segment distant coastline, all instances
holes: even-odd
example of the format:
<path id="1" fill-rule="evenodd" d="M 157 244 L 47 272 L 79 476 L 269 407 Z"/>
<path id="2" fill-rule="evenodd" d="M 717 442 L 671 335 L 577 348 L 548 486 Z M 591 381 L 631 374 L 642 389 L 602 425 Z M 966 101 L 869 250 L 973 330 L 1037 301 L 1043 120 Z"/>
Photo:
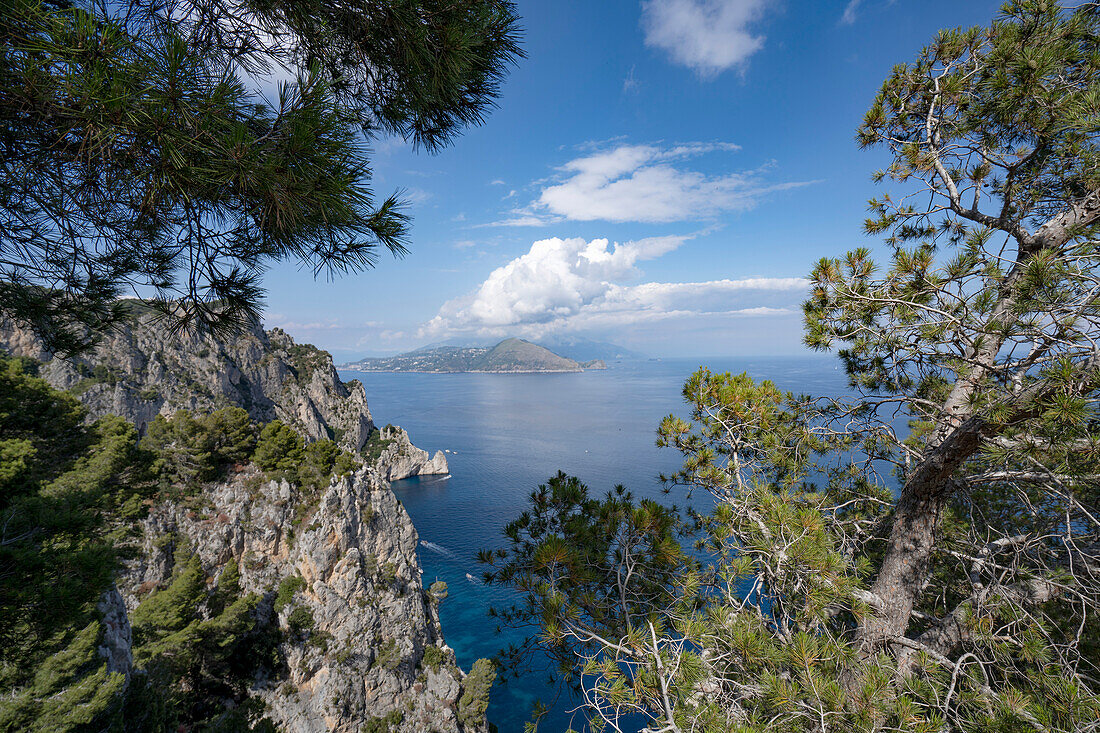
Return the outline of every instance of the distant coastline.
<path id="1" fill-rule="evenodd" d="M 430 374 L 544 374 L 579 373 L 587 371 L 596 371 L 606 369 L 606 366 L 602 367 L 596 366 L 584 368 L 568 369 L 527 369 L 505 370 L 500 369 L 438 370 L 391 368 L 362 368 L 353 364 L 346 364 L 336 367 L 342 371 L 346 371 L 366 373 L 407 373 Z"/>
<path id="2" fill-rule="evenodd" d="M 391 357 L 365 359 L 340 365 L 340 369 L 347 371 L 397 373 L 483 373 L 506 374 L 568 373 L 606 369 L 607 365 L 601 358 L 581 362 L 559 355 L 543 347 L 521 339 L 512 338 L 504 340 L 492 347 L 479 347 L 445 346 L 423 349 Z"/>

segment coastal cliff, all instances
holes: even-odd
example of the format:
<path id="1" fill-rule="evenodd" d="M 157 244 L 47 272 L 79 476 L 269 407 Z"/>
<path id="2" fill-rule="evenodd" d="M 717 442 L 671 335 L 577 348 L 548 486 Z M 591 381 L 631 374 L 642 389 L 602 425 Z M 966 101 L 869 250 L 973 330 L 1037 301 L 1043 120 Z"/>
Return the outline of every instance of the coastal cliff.
<path id="1" fill-rule="evenodd" d="M 221 339 L 213 335 L 171 330 L 151 311 L 136 306 L 131 324 L 105 335 L 91 352 L 72 359 L 54 358 L 29 331 L 0 319 L 0 346 L 14 355 L 42 362 L 39 373 L 55 388 L 72 392 L 88 409 L 89 421 L 111 413 L 126 418 L 142 433 L 157 414 L 168 416 L 182 409 L 200 413 L 229 406 L 242 407 L 255 422 L 266 423 L 278 418 L 309 440 L 331 439 L 347 451 L 361 453 L 375 429 L 362 384 L 357 380 L 342 382 L 328 353 L 307 344 L 298 344 L 281 329 L 264 330 L 258 323 L 230 338 Z M 447 474 L 448 468 L 441 452 L 433 457 L 415 448 L 395 466 L 379 466 L 389 480 L 433 473 Z M 423 454 L 421 462 L 408 459 Z"/>
<path id="2" fill-rule="evenodd" d="M 201 495 L 186 505 L 174 502 L 157 503 L 142 521 L 138 551 L 117 584 L 131 615 L 154 588 L 164 588 L 181 570 L 181 557 L 196 557 L 211 585 L 232 565 L 241 591 L 261 597 L 254 613 L 267 618 L 275 630 L 277 664 L 254 678 L 249 695 L 264 702 L 266 715 L 280 731 L 308 733 L 315 731 L 485 731 L 484 704 L 489 689 L 482 679 L 469 679 L 458 667 L 452 650 L 443 642 L 436 605 L 446 593 L 439 585 L 425 590 L 416 551 L 418 537 L 408 515 L 377 473 L 369 467 L 333 480 L 318 496 L 285 481 L 266 480 L 252 467 L 204 488 Z"/>
<path id="3" fill-rule="evenodd" d="M 3 395 L 49 418 L 31 420 L 31 451 L 14 455 L 17 461 L 42 460 L 27 476 L 55 470 L 64 473 L 48 490 L 94 496 L 77 528 L 103 525 L 96 567 L 103 573 L 86 605 L 98 609 L 80 634 L 55 636 L 55 660 L 83 659 L 49 680 L 38 675 L 10 689 L 0 704 L 0 728 L 18 721 L 58 716 L 100 721 L 105 729 L 186 729 L 193 723 L 219 730 L 358 733 L 396 732 L 487 733 L 485 714 L 494 672 L 489 660 L 478 660 L 466 674 L 443 639 L 437 607 L 447 596 L 446 584 L 422 581 L 416 529 L 387 482 L 404 476 L 447 471 L 446 460 L 415 448 L 404 429 L 374 426 L 360 383 L 342 384 L 325 352 L 297 345 L 282 331 L 255 329 L 230 343 L 161 332 L 146 322 L 105 339 L 92 354 L 74 363 L 48 357 L 24 331 L 0 326 L 0 343 L 23 360 L 0 356 L 0 374 L 26 393 Z M 0 410 L 0 420 L 23 426 L 19 409 Z M 68 701 L 88 693 L 78 716 Z M 33 533 L 25 531 L 12 541 L 31 542 Z M 71 455 L 66 461 L 47 461 L 48 455 Z"/>

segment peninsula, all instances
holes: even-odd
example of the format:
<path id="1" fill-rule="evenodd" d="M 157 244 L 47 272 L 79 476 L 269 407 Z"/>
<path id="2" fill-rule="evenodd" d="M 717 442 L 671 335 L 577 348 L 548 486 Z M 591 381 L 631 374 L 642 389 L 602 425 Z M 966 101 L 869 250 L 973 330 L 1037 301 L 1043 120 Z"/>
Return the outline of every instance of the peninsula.
<path id="1" fill-rule="evenodd" d="M 341 365 L 339 369 L 367 372 L 407 372 L 440 373 L 476 372 L 497 373 L 542 373 L 577 372 L 592 369 L 607 369 L 603 360 L 580 362 L 561 356 L 545 348 L 519 338 L 508 338 L 492 347 L 439 346 L 421 349 L 390 357 L 370 358 Z"/>

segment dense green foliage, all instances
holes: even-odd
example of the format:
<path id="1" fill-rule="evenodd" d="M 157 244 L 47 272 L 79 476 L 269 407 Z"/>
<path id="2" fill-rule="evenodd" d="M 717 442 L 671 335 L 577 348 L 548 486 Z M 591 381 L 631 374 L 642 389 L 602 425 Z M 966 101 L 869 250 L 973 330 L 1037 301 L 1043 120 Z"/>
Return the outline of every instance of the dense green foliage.
<path id="1" fill-rule="evenodd" d="M 690 418 L 667 417 L 658 430 L 658 444 L 681 451 L 684 465 L 668 482 L 713 495 L 716 509 L 688 525 L 695 549 L 664 565 L 652 549 L 675 539 L 675 515 L 661 525 L 595 519 L 608 513 L 660 515 L 617 494 L 593 503 L 577 480 L 561 475 L 532 496 L 532 509 L 508 528 L 506 547 L 481 558 L 493 566 L 487 579 L 519 589 L 522 603 L 501 615 L 506 623 L 538 626 L 532 641 L 561 662 L 594 729 L 615 728 L 639 715 L 651 731 L 974 731 L 1100 731 L 1100 349 L 1100 5 L 1086 2 L 1068 10 L 1046 0 L 1015 0 L 989 28 L 943 30 L 913 63 L 896 66 L 858 131 L 861 145 L 888 147 L 893 162 L 875 180 L 891 180 L 904 191 L 872 200 L 867 232 L 885 234 L 889 262 L 881 267 L 867 248 L 818 263 L 804 310 L 808 346 L 837 350 L 849 377 L 852 396 L 796 397 L 745 376 L 697 371 L 683 387 Z M 653 526 L 656 541 L 635 542 L 634 527 Z"/>
<path id="2" fill-rule="evenodd" d="M 205 729 L 223 731 L 268 730 L 261 707 L 247 695 L 255 674 L 277 675 L 282 665 L 276 649 L 280 636 L 270 613 L 257 613 L 260 596 L 240 592 L 240 568 L 231 560 L 211 588 L 197 557 L 177 548 L 176 571 L 170 585 L 147 595 L 132 615 L 135 674 L 123 696 L 124 676 L 110 672 L 98 649 L 103 629 L 97 604 L 112 584 L 121 558 L 127 552 L 149 502 L 194 496 L 205 482 L 227 479 L 231 470 L 262 462 L 270 478 L 288 478 L 308 497 L 329 482 L 331 475 L 351 472 L 358 464 L 329 440 L 307 444 L 281 422 L 259 429 L 239 407 L 197 416 L 182 410 L 169 419 L 157 416 L 140 444 L 133 426 L 113 416 L 85 426 L 85 411 L 73 398 L 34 376 L 35 363 L 0 356 L 0 690 L 0 730 L 72 731 L 120 726 L 127 730 Z M 279 588 L 274 601 L 277 612 L 290 603 L 303 581 L 291 577 Z M 302 607 L 290 625 L 295 633 L 307 632 L 313 624 Z"/>
<path id="3" fill-rule="evenodd" d="M 261 598 L 255 594 L 242 595 L 237 584 L 239 577 L 235 565 L 227 565 L 214 589 L 208 590 L 203 569 L 196 555 L 177 565 L 176 575 L 168 586 L 147 596 L 131 615 L 134 640 L 134 665 L 144 671 L 127 700 L 126 725 L 133 729 L 156 730 L 203 727 L 221 731 L 274 730 L 270 722 L 262 719 L 262 706 L 248 698 L 248 690 L 257 673 L 264 669 L 270 676 L 281 665 L 275 647 L 278 640 L 278 630 L 262 623 L 255 610 Z M 235 703 L 227 710 L 226 701 Z"/>
<path id="4" fill-rule="evenodd" d="M 110 675 L 95 649 L 100 633 L 96 603 L 113 579 L 117 552 L 106 519 L 130 498 L 141 473 L 133 427 L 118 418 L 104 418 L 88 428 L 83 424 L 84 410 L 76 401 L 28 373 L 26 362 L 0 357 L 0 571 L 0 685 L 8 693 L 0 703 L 0 729 L 64 730 L 87 720 L 107 705 L 121 684 L 121 676 Z"/>
<path id="5" fill-rule="evenodd" d="M 377 131 L 398 134 L 433 151 L 451 142 L 465 125 L 480 123 L 495 100 L 508 66 L 520 56 L 515 9 L 505 0 L 378 0 L 347 6 L 312 0 L 185 0 L 167 5 L 149 0 L 12 0 L 0 4 L 0 303 L 0 312 L 31 328 L 54 350 L 75 351 L 128 314 L 118 297 L 129 290 L 155 293 L 149 303 L 178 322 L 217 329 L 257 317 L 261 297 L 260 272 L 273 261 L 297 260 L 315 273 L 359 271 L 374 265 L 380 244 L 396 254 L 404 252 L 408 222 L 396 195 L 378 203 L 368 185 L 370 172 L 366 143 Z M 295 83 L 282 85 L 277 94 L 260 95 L 248 85 L 270 80 L 283 68 L 299 69 Z"/>
<path id="6" fill-rule="evenodd" d="M 351 454 L 341 449 L 332 440 L 320 440 L 306 444 L 298 434 L 279 420 L 275 420 L 265 426 L 260 433 L 252 459 L 270 478 L 284 478 L 307 492 L 314 492 L 325 487 L 332 475 L 343 476 L 356 470 L 360 465 Z"/>
<path id="7" fill-rule="evenodd" d="M 489 699 L 490 690 L 496 675 L 495 667 L 489 659 L 477 659 L 473 665 L 469 673 L 463 681 L 461 695 L 457 703 L 456 713 L 460 722 L 465 726 L 472 726 L 477 725 L 484 721 Z"/>
<path id="8" fill-rule="evenodd" d="M 247 413 L 241 408 L 233 407 L 194 417 L 188 410 L 179 410 L 170 420 L 158 414 L 148 427 L 143 446 L 157 453 L 156 468 L 166 486 L 192 487 L 219 477 L 232 465 L 248 463 L 256 446 L 256 430 Z"/>

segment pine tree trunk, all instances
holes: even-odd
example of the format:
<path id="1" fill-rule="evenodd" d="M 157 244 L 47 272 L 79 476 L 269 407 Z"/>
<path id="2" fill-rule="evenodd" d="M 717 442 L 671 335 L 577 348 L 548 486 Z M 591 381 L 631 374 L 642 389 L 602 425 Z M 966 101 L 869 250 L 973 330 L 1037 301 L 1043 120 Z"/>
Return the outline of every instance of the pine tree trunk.
<path id="1" fill-rule="evenodd" d="M 979 417 L 971 417 L 960 425 L 944 440 L 929 452 L 912 473 L 900 493 L 883 561 L 871 591 L 881 602 L 876 614 L 865 621 L 859 631 L 858 640 L 865 656 L 881 650 L 891 639 L 905 634 L 913 608 L 929 574 L 939 518 L 953 490 L 952 474 L 982 445 L 987 423 Z"/>

